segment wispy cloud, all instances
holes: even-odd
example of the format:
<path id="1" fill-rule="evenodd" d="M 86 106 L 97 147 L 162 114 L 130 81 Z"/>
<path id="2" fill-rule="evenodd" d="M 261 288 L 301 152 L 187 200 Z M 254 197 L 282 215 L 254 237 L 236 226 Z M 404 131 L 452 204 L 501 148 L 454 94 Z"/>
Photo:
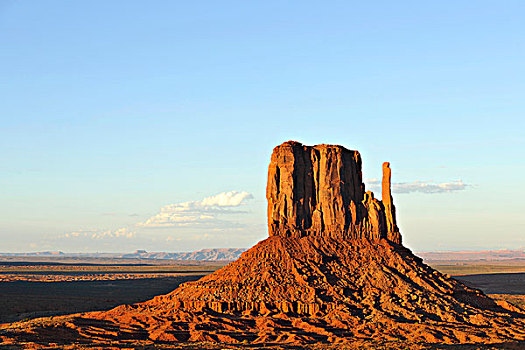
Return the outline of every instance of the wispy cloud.
<path id="1" fill-rule="evenodd" d="M 85 238 L 89 238 L 98 240 L 116 238 L 134 238 L 135 232 L 128 228 L 120 228 L 116 230 L 79 230 L 67 233 L 62 236 L 64 238 L 78 238 L 80 237 Z"/>
<path id="2" fill-rule="evenodd" d="M 437 183 L 430 181 L 419 181 L 396 183 L 392 183 L 392 192 L 397 193 L 412 193 L 416 192 L 429 194 L 442 193 L 446 193 L 464 190 L 470 185 L 466 184 L 461 180 L 451 182 Z M 377 179 L 369 179 L 365 181 L 368 187 L 374 190 L 379 190 L 381 187 L 381 182 Z"/>
<path id="3" fill-rule="evenodd" d="M 79 230 L 67 233 L 59 237 L 69 239 L 80 238 L 96 240 L 129 239 L 135 237 L 137 231 L 148 228 L 193 227 L 201 227 L 213 232 L 225 230 L 236 230 L 244 225 L 219 218 L 219 216 L 243 213 L 239 208 L 246 205 L 247 201 L 253 198 L 252 194 L 246 192 L 230 191 L 207 197 L 199 201 L 192 201 L 170 204 L 161 208 L 159 213 L 142 222 L 114 230 Z"/>
<path id="4" fill-rule="evenodd" d="M 409 183 L 398 183 L 393 185 L 393 191 L 399 193 L 409 193 L 413 192 L 432 193 L 441 193 L 459 191 L 464 190 L 469 186 L 461 181 L 463 180 L 458 180 L 453 182 L 443 183 L 436 183 L 417 181 Z"/>
<path id="5" fill-rule="evenodd" d="M 253 198 L 251 194 L 247 192 L 230 191 L 217 194 L 217 195 L 204 198 L 200 201 L 191 201 L 178 203 L 167 205 L 161 208 L 159 213 L 151 217 L 145 221 L 137 224 L 137 226 L 148 228 L 171 227 L 178 227 L 202 225 L 212 226 L 225 223 L 226 222 L 218 218 L 219 215 L 238 213 L 243 212 L 235 209 L 236 208 L 245 205 L 247 201 Z"/>

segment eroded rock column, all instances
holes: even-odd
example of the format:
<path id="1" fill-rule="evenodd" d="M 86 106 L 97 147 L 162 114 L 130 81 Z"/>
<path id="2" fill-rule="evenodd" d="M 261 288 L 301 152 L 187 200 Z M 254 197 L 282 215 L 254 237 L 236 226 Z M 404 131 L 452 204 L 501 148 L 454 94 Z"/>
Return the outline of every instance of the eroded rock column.
<path id="1" fill-rule="evenodd" d="M 389 162 L 384 162 L 383 165 L 382 193 L 382 203 L 384 207 L 385 217 L 386 233 L 387 239 L 395 243 L 401 244 L 401 239 L 398 228 L 396 222 L 395 209 L 392 198 L 391 191 L 391 171 Z"/>

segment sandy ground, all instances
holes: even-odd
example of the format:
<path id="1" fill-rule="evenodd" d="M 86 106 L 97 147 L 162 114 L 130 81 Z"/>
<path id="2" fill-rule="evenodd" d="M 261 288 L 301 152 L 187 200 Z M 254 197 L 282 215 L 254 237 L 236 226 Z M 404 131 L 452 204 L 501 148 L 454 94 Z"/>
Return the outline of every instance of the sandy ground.
<path id="1" fill-rule="evenodd" d="M 59 315 L 95 310 L 108 310 L 118 305 L 145 301 L 155 296 L 168 293 L 185 281 L 195 280 L 220 268 L 226 263 L 207 263 L 191 262 L 123 260 L 124 261 L 106 260 L 98 258 L 63 262 L 59 259 L 39 261 L 0 261 L 0 323 L 12 322 L 30 318 Z M 521 307 L 525 307 L 525 263 L 520 264 L 447 262 L 438 262 L 430 265 L 473 287 L 478 288 L 495 298 L 504 300 Z M 210 344 L 180 345 L 166 348 L 193 349 L 223 349 Z M 505 344 L 485 348 L 488 349 L 506 349 Z M 371 344 L 369 348 L 381 348 L 381 344 Z M 311 349 L 328 349 L 329 347 L 318 346 Z M 472 349 L 468 347 L 454 347 L 460 349 Z M 0 349 L 8 349 L 0 344 Z M 354 349 L 350 345 L 345 349 Z M 441 349 L 450 349 L 444 345 Z M 280 346 L 275 349 L 286 349 Z M 232 349 L 239 347 L 228 347 Z"/>
<path id="2" fill-rule="evenodd" d="M 171 261 L 149 261 L 118 259 L 79 259 L 41 258 L 34 261 L 24 258 L 0 260 L 0 323 L 12 322 L 30 318 L 59 315 L 96 310 L 108 310 L 118 305 L 141 302 L 150 299 L 155 296 L 168 293 L 184 282 L 198 279 L 220 268 L 224 263 L 183 262 Z"/>
<path id="3" fill-rule="evenodd" d="M 485 274 L 498 273 L 525 273 L 525 259 L 514 259 L 512 260 L 499 260 L 487 261 L 483 260 L 475 261 L 464 261 L 444 260 L 434 261 L 430 260 L 424 262 L 441 272 L 456 276 L 463 275 Z"/>

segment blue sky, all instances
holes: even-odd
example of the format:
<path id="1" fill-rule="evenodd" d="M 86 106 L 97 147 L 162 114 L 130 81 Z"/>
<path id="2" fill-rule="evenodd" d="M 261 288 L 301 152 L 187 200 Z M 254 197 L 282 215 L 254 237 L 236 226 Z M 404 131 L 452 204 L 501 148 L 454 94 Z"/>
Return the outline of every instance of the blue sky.
<path id="1" fill-rule="evenodd" d="M 0 115 L 2 128 L 0 174 L 0 251 L 62 250 L 67 251 L 127 251 L 136 249 L 179 251 L 217 247 L 248 247 L 266 237 L 265 189 L 267 165 L 273 147 L 291 138 L 307 144 L 332 143 L 360 150 L 364 161 L 364 176 L 372 187 L 384 161 L 391 161 L 393 179 L 402 193 L 393 193 L 405 243 L 415 251 L 520 248 L 525 247 L 525 187 L 523 183 L 525 146 L 525 34 L 523 1 L 362 2 L 348 1 L 320 2 L 140 1 L 1 1 L 0 6 Z M 183 220 L 161 228 L 143 224 L 158 216 L 162 209 L 178 211 L 169 220 Z M 428 193 L 428 185 L 447 189 Z"/>

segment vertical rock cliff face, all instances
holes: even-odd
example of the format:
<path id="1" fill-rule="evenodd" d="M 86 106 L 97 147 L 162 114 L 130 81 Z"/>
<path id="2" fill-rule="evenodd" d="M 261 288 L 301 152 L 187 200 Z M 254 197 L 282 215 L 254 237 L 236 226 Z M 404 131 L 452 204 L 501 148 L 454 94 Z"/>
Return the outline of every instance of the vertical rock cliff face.
<path id="1" fill-rule="evenodd" d="M 400 243 L 400 236 L 395 223 L 395 215 L 390 192 L 390 169 L 387 162 L 384 167 L 383 190 L 383 202 L 375 199 L 372 192 L 365 192 L 362 180 L 361 159 L 359 152 L 347 149 L 341 146 L 329 145 L 305 146 L 297 142 L 289 141 L 275 148 L 272 155 L 268 173 L 267 193 L 268 207 L 268 227 L 270 237 L 275 235 L 297 237 L 309 235 L 368 239 L 373 240 L 384 238 L 396 243 Z"/>

